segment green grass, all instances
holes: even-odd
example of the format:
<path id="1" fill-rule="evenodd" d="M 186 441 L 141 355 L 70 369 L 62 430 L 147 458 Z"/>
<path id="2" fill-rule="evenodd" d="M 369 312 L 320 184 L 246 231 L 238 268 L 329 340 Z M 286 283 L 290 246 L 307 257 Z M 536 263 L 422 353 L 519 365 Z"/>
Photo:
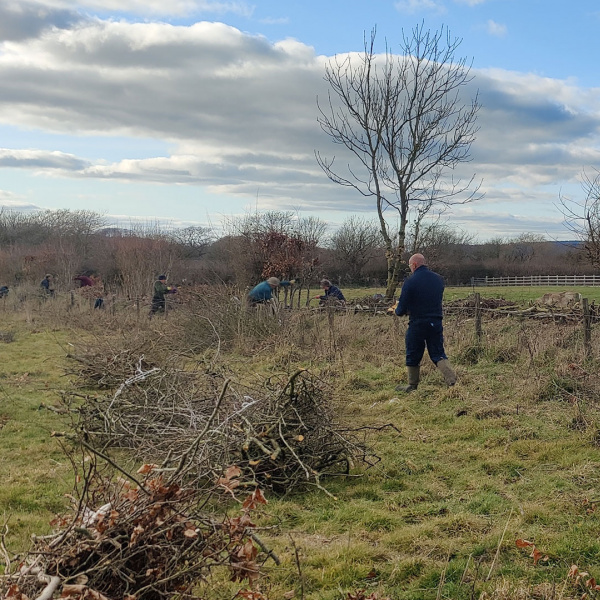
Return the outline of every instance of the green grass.
<path id="1" fill-rule="evenodd" d="M 445 302 L 464 298 L 475 292 L 480 293 L 483 298 L 501 298 L 512 301 L 526 303 L 541 298 L 544 294 L 565 291 L 575 291 L 580 293 L 591 302 L 600 303 L 600 287 L 582 286 L 565 287 L 557 286 L 513 286 L 475 287 L 467 286 L 463 287 L 447 287 L 444 296 Z M 360 287 L 344 287 L 342 291 L 348 300 L 353 300 L 370 296 L 378 293 L 385 294 L 385 287 L 372 288 Z M 312 299 L 311 304 L 316 305 L 318 301 Z M 400 287 L 397 292 L 396 297 L 400 294 Z"/>
<path id="2" fill-rule="evenodd" d="M 572 291 L 579 292 L 583 298 L 587 298 L 591 302 L 600 302 L 600 287 L 584 286 L 575 286 L 571 287 L 557 286 L 515 286 L 497 287 L 478 287 L 474 288 L 466 287 L 450 287 L 445 290 L 444 300 L 448 301 L 465 297 L 474 292 L 480 293 L 482 297 L 491 298 L 502 298 L 508 300 L 525 303 L 537 300 L 547 293 L 554 293 L 564 291 Z"/>
<path id="3" fill-rule="evenodd" d="M 58 444 L 51 436 L 52 431 L 65 429 L 65 422 L 54 413 L 41 407 L 45 404 L 51 405 L 56 402 L 58 390 L 66 385 L 61 366 L 61 357 L 64 353 L 60 346 L 66 341 L 66 332 L 28 326 L 4 314 L 2 328 L 10 326 L 15 335 L 13 343 L 0 343 L 2 358 L 0 362 L 0 471 L 2 478 L 0 489 L 0 515 L 8 520 L 10 549 L 24 548 L 31 534 L 43 534 L 48 532 L 50 518 L 66 506 L 64 494 L 73 490 L 69 478 L 71 468 Z"/>
<path id="4" fill-rule="evenodd" d="M 456 386 L 447 389 L 430 361 L 423 361 L 423 381 L 416 392 L 400 397 L 393 387 L 406 378 L 403 363 L 405 320 L 364 314 L 338 314 L 331 324 L 323 314 L 290 314 L 278 336 L 221 353 L 220 361 L 238 378 L 255 380 L 300 366 L 308 367 L 327 381 L 341 416 L 353 425 L 375 427 L 392 422 L 398 429 L 373 430 L 368 439 L 381 460 L 369 470 L 357 464 L 352 478 L 324 482 L 337 501 L 314 489 L 284 498 L 271 497 L 259 520 L 261 536 L 283 559 L 280 568 L 267 561 L 262 589 L 274 600 L 303 585 L 306 600 L 342 599 L 359 589 L 400 600 L 496 598 L 551 598 L 552 585 L 561 590 L 571 563 L 600 578 L 600 507 L 600 452 L 596 441 L 600 423 L 600 382 L 596 355 L 584 361 L 579 325 L 484 319 L 484 339 L 478 345 L 470 318 L 456 314 L 445 320 L 447 349 L 460 377 Z M 49 433 L 67 426 L 60 416 L 39 408 L 42 402 L 51 405 L 67 382 L 63 376 L 65 343 L 82 332 L 31 325 L 14 318 L 15 341 L 1 346 L 0 383 L 0 470 L 4 480 L 0 490 L 0 511 L 9 517 L 9 549 L 24 548 L 30 533 L 46 534 L 50 518 L 65 505 L 64 493 L 71 490 L 70 468 Z M 224 573 L 209 585 L 208 598 L 231 598 L 237 588 Z M 527 550 L 515 547 L 517 538 L 531 540 L 550 559 L 535 566 Z M 581 597 L 569 583 L 564 589 L 563 600 Z M 155 320 L 149 326 L 166 331 L 174 322 Z M 120 323 L 107 321 L 103 326 L 108 336 Z M 589 375 L 580 377 L 569 365 L 576 363 Z M 299 550 L 301 579 L 295 562 L 294 544 Z M 597 348 L 598 332 L 594 328 L 593 341 Z"/>

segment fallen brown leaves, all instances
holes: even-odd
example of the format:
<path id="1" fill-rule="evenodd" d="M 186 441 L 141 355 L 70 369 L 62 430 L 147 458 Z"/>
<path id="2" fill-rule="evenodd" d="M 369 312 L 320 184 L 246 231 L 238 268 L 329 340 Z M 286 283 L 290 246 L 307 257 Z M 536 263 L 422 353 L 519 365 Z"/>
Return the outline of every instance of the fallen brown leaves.
<path id="1" fill-rule="evenodd" d="M 148 474 L 141 488 L 122 478 L 107 475 L 88 460 L 83 478 L 85 485 L 72 514 L 55 519 L 56 530 L 53 536 L 38 538 L 27 558 L 11 572 L 0 578 L 0 596 L 9 600 L 28 600 L 36 596 L 54 580 L 61 598 L 75 600 L 158 600 L 189 595 L 197 584 L 208 576 L 213 567 L 224 565 L 230 569 L 232 581 L 255 583 L 260 574 L 258 561 L 259 550 L 252 538 L 253 524 L 250 513 L 267 501 L 258 488 L 240 502 L 239 516 L 217 519 L 200 509 L 208 499 L 195 488 L 185 487 L 181 481 L 167 479 L 152 465 L 146 465 L 139 471 Z M 235 478 L 235 469 L 228 472 L 230 484 Z"/>
<path id="2" fill-rule="evenodd" d="M 539 551 L 536 547 L 534 543 L 526 540 L 520 539 L 516 539 L 516 546 L 519 548 L 531 548 L 530 558 L 532 557 L 535 565 L 537 565 L 539 561 L 546 562 L 549 560 L 549 556 Z"/>

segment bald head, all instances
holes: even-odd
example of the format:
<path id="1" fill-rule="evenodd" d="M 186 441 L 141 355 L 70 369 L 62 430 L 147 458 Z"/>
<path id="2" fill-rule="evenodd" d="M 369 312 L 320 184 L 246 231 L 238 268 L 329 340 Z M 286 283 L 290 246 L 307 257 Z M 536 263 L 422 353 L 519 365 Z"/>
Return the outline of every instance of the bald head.
<path id="1" fill-rule="evenodd" d="M 408 262 L 411 272 L 413 272 L 420 267 L 426 264 L 426 261 L 423 255 L 418 253 L 411 256 Z"/>

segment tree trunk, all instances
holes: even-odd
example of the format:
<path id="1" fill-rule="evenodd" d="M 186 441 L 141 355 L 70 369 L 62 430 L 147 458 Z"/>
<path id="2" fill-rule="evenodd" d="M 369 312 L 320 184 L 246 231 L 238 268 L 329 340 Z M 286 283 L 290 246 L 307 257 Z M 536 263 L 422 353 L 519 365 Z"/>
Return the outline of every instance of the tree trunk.
<path id="1" fill-rule="evenodd" d="M 395 296 L 398 287 L 399 281 L 398 282 L 399 267 L 401 260 L 400 255 L 394 254 L 388 258 L 388 276 L 386 292 L 385 297 L 388 300 L 393 300 Z"/>
<path id="2" fill-rule="evenodd" d="M 387 285 L 385 299 L 389 301 L 394 299 L 399 282 L 399 270 L 405 245 L 405 217 L 403 219 L 398 236 L 398 244 L 396 248 L 393 247 L 392 238 L 388 235 L 385 236 L 386 244 L 387 275 Z"/>

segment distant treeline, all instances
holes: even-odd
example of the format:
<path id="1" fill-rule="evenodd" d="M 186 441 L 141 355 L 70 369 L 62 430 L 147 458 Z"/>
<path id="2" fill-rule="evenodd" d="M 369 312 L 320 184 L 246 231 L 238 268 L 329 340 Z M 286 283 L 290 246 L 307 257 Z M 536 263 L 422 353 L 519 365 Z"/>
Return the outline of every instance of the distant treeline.
<path id="1" fill-rule="evenodd" d="M 73 277 L 81 274 L 97 276 L 108 289 L 134 296 L 146 294 L 158 274 L 167 273 L 173 282 L 208 283 L 230 283 L 245 287 L 270 276 L 288 277 L 315 284 L 324 276 L 341 285 L 386 285 L 386 260 L 376 222 L 353 216 L 331 233 L 325 223 L 313 217 L 301 218 L 294 213 L 274 211 L 230 219 L 219 234 L 207 227 L 168 228 L 147 224 L 123 228 L 109 227 L 103 215 L 87 210 L 65 210 L 28 213 L 0 210 L 0 285 L 30 284 L 38 285 L 46 273 L 54 274 L 57 290 L 74 287 Z M 432 268 L 444 275 L 449 285 L 468 285 L 472 277 L 490 276 L 590 274 L 594 272 L 577 242 L 551 242 L 536 234 L 525 234 L 513 239 L 496 238 L 485 243 L 474 243 L 471 237 L 445 223 L 433 223 L 410 238 L 406 259 L 415 251 L 423 252 Z"/>

